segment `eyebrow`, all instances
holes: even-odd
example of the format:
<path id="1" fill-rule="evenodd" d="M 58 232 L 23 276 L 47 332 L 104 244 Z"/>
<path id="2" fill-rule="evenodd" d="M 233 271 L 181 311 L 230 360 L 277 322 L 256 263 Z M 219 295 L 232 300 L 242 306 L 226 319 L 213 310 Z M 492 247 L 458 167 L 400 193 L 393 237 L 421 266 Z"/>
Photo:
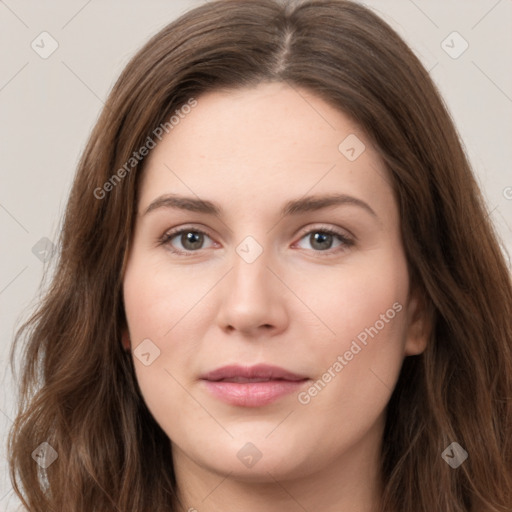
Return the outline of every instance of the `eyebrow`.
<path id="1" fill-rule="evenodd" d="M 282 217 L 315 211 L 334 206 L 345 205 L 352 205 L 362 208 L 376 218 L 378 217 L 374 210 L 365 202 L 355 197 L 344 194 L 329 194 L 331 195 L 314 196 L 310 196 L 288 201 L 284 205 L 280 213 Z M 144 211 L 144 215 L 159 208 L 167 208 L 184 210 L 218 216 L 222 216 L 223 211 L 221 207 L 210 201 L 192 197 L 181 196 L 174 194 L 166 194 L 155 199 Z"/>

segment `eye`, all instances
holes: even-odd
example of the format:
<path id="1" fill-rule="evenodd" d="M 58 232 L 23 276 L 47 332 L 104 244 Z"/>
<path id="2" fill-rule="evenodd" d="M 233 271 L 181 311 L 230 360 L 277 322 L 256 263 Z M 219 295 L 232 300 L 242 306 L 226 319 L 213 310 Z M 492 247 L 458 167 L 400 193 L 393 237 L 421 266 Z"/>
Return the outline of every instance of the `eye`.
<path id="1" fill-rule="evenodd" d="M 201 230 L 190 228 L 181 228 L 181 229 L 165 233 L 160 240 L 160 244 L 168 246 L 172 252 L 180 254 L 186 254 L 192 252 L 197 252 L 198 250 L 205 249 L 204 245 L 205 239 L 211 239 L 208 234 Z"/>
<path id="2" fill-rule="evenodd" d="M 333 252 L 339 252 L 336 250 L 343 250 L 355 244 L 354 241 L 345 234 L 331 228 L 325 228 L 321 227 L 310 230 L 302 237 L 298 243 L 299 247 L 307 249 L 309 248 L 300 243 L 303 241 L 310 244 L 311 248 L 316 252 L 325 252 L 329 251 L 329 255 Z M 334 247 L 335 251 L 331 251 Z"/>
<path id="3" fill-rule="evenodd" d="M 187 256 L 204 249 L 214 247 L 215 243 L 205 231 L 199 229 L 186 227 L 167 232 L 159 240 L 159 245 L 165 245 L 174 253 Z M 308 249 L 308 247 L 304 247 L 304 241 L 309 244 L 314 252 L 324 252 L 326 256 L 330 255 L 334 252 L 342 251 L 354 245 L 354 241 L 344 233 L 327 227 L 322 227 L 308 230 L 296 244 L 301 248 Z M 204 246 L 206 239 L 212 242 L 208 248 Z"/>

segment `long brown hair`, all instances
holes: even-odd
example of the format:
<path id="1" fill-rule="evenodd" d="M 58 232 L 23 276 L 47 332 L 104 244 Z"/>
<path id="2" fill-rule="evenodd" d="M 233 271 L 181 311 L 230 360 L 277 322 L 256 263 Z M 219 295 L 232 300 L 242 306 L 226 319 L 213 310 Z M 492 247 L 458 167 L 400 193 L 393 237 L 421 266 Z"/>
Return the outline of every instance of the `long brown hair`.
<path id="1" fill-rule="evenodd" d="M 138 184 L 145 159 L 126 165 L 153 132 L 192 97 L 199 101 L 204 91 L 252 86 L 264 81 L 284 81 L 292 87 L 310 90 L 355 120 L 373 142 L 387 166 L 400 209 L 402 234 L 412 281 L 421 291 L 432 325 L 428 347 L 422 355 L 406 358 L 389 405 L 382 454 L 383 512 L 511 512 L 512 493 L 512 284 L 497 238 L 452 121 L 430 77 L 410 49 L 386 23 L 362 5 L 342 0 L 309 0 L 297 2 L 219 0 L 193 9 L 155 35 L 131 60 L 113 88 L 80 161 L 64 219 L 58 264 L 51 285 L 36 313 L 19 329 L 11 356 L 14 369 L 16 347 L 23 337 L 19 411 L 9 437 L 11 476 L 16 491 L 30 512 L 171 511 L 177 495 L 168 438 L 147 410 L 137 384 L 131 356 L 122 349 L 120 338 L 126 323 L 122 300 L 122 268 L 131 239 Z M 32 451 L 45 441 L 58 453 L 58 459 L 45 470 L 33 461 Z M 454 440 L 468 452 L 468 459 L 455 470 L 440 455 Z M 125 165 L 121 180 L 111 176 Z"/>

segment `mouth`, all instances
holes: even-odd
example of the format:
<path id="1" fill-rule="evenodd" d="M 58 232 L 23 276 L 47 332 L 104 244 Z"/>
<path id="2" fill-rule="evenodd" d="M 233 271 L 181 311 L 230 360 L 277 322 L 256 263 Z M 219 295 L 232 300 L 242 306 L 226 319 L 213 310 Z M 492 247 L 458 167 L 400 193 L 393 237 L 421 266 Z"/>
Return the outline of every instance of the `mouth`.
<path id="1" fill-rule="evenodd" d="M 298 392 L 305 382 L 310 381 L 308 377 L 294 373 L 279 367 L 267 365 L 257 365 L 250 367 L 232 365 L 222 367 L 205 374 L 200 378 L 208 392 L 217 399 L 231 405 L 243 407 L 261 407 L 274 402 L 294 392 Z"/>

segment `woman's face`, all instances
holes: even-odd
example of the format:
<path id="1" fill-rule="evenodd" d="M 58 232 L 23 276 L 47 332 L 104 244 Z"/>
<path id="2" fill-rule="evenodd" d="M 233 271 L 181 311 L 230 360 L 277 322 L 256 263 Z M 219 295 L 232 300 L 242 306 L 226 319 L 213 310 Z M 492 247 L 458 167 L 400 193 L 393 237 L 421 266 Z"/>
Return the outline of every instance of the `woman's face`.
<path id="1" fill-rule="evenodd" d="M 124 276 L 124 300 L 128 324 L 123 343 L 132 348 L 137 379 L 148 408 L 172 442 L 175 463 L 254 480 L 303 476 L 343 462 L 370 460 L 379 449 L 386 406 L 396 382 L 404 356 L 422 352 L 425 341 L 418 324 L 417 304 L 410 296 L 408 273 L 400 233 L 399 213 L 385 167 L 365 135 L 349 118 L 310 93 L 273 82 L 253 88 L 204 94 L 150 153 L 142 179 L 134 237 Z"/>

